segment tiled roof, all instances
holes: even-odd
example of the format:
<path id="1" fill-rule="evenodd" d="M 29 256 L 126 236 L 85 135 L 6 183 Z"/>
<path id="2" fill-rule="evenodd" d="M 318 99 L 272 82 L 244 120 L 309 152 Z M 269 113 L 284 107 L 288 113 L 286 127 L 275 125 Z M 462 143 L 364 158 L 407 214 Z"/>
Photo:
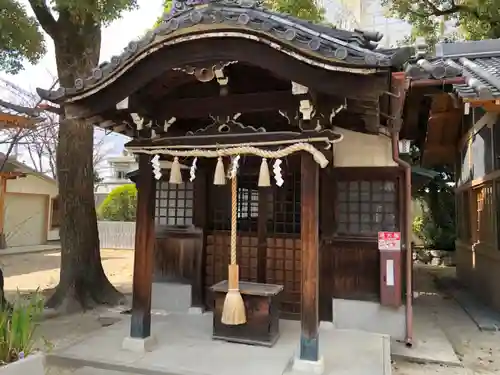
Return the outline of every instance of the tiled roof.
<path id="1" fill-rule="evenodd" d="M 414 80 L 423 79 L 446 79 L 458 77 L 463 77 L 466 83 L 454 84 L 453 89 L 459 96 L 465 99 L 470 99 L 493 100 L 500 99 L 500 40 L 484 40 L 486 41 L 452 43 L 448 43 L 437 46 L 437 56 L 431 59 L 421 59 L 417 63 L 409 65 L 406 70 L 407 75 Z"/>
<path id="2" fill-rule="evenodd" d="M 33 120 L 36 122 L 43 120 L 40 117 L 40 111 L 36 109 L 31 108 L 13 104 L 6 101 L 0 99 L 0 114 L 10 115 L 13 118 L 17 117 L 24 120 Z"/>
<path id="3" fill-rule="evenodd" d="M 138 41 L 131 41 L 121 55 L 112 57 L 110 62 L 106 62 L 95 68 L 90 77 L 81 77 L 76 79 L 72 87 L 62 87 L 55 91 L 38 90 L 39 95 L 44 99 L 57 102 L 84 92 L 107 80 L 122 68 L 163 40 L 175 35 L 204 32 L 228 31 L 264 34 L 282 41 L 307 54 L 319 55 L 323 58 L 342 65 L 357 68 L 388 68 L 395 65 L 401 66 L 410 55 L 410 49 L 406 48 L 395 50 L 376 50 L 377 43 L 383 36 L 378 32 L 346 31 L 323 25 L 316 24 L 287 15 L 274 12 L 261 6 L 262 1 L 250 0 L 174 0 L 171 13 L 165 14 L 162 22 Z"/>

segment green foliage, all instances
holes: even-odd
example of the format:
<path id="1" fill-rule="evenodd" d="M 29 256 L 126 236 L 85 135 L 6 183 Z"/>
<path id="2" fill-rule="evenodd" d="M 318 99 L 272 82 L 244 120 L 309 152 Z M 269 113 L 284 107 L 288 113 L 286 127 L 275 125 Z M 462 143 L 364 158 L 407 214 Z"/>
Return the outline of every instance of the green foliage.
<path id="1" fill-rule="evenodd" d="M 51 0 L 49 4 L 54 11 L 60 14 L 65 13 L 69 14 L 71 19 L 75 24 L 82 23 L 89 17 L 92 17 L 95 22 L 101 25 L 106 25 L 120 17 L 122 12 L 132 10 L 137 8 L 137 0 Z M 31 2 L 45 3 L 46 0 L 31 0 Z"/>
<path id="2" fill-rule="evenodd" d="M 455 194 L 453 188 L 446 183 L 454 180 L 449 168 L 443 167 L 439 168 L 435 168 L 440 174 L 423 187 L 414 193 L 414 198 L 424 201 L 427 208 L 423 210 L 423 214 L 415 218 L 413 222 L 413 230 L 423 242 L 426 248 L 442 250 L 454 250 L 455 246 L 456 233 L 455 202 Z"/>
<path id="3" fill-rule="evenodd" d="M 131 10 L 137 8 L 137 0 L 28 0 L 37 18 L 28 16 L 26 9 L 21 0 L 0 0 L 0 69 L 9 73 L 17 73 L 22 69 L 25 59 L 31 63 L 36 64 L 46 51 L 44 38 L 41 27 L 45 29 L 53 39 L 65 39 L 69 34 L 83 36 L 84 32 L 76 26 L 91 23 L 95 25 L 106 25 L 119 18 L 123 11 Z M 97 40 L 97 47 L 101 48 Z"/>
<path id="4" fill-rule="evenodd" d="M 382 5 L 388 7 L 391 16 L 397 18 L 403 19 L 413 25 L 415 35 L 424 37 L 431 43 L 436 41 L 441 34 L 445 21 L 450 21 L 459 26 L 461 33 L 465 39 L 474 40 L 496 38 L 500 38 L 500 0 L 466 0 L 458 2 L 454 0 L 382 0 Z"/>
<path id="5" fill-rule="evenodd" d="M 40 293 L 36 292 L 27 300 L 23 299 L 19 294 L 11 309 L 2 309 L 0 312 L 0 364 L 7 364 L 32 354 L 35 349 L 36 340 L 34 334 L 38 326 L 38 322 L 42 314 L 44 306 L 44 300 Z"/>
<path id="6" fill-rule="evenodd" d="M 311 21 L 317 23 L 324 21 L 325 17 L 325 9 L 319 5 L 318 0 L 267 0 L 267 6 L 272 9 L 278 12 L 283 13 L 289 14 L 295 17 Z"/>
<path id="7" fill-rule="evenodd" d="M 319 5 L 317 0 L 266 0 L 266 6 L 275 11 L 288 14 L 303 19 L 318 23 L 324 21 L 325 17 L 325 9 Z M 170 12 L 173 0 L 164 0 L 164 13 Z M 155 25 L 156 27 L 162 20 L 161 16 L 157 21 Z"/>
<path id="8" fill-rule="evenodd" d="M 135 221 L 136 217 L 137 197 L 137 190 L 134 184 L 127 184 L 113 189 L 103 202 L 98 209 L 98 216 L 101 220 L 116 221 Z"/>
<path id="9" fill-rule="evenodd" d="M 15 0 L 0 0 L 0 71 L 5 71 L 12 74 L 19 72 L 22 68 L 23 60 L 27 59 L 30 63 L 35 64 L 42 57 L 45 52 L 45 45 L 43 36 L 38 27 L 36 19 L 28 16 L 24 5 Z"/>

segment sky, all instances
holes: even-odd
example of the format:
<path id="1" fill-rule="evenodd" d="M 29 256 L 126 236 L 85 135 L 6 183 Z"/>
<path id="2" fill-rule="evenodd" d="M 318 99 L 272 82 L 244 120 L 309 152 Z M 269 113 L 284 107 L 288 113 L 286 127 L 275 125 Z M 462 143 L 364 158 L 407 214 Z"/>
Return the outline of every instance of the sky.
<path id="1" fill-rule="evenodd" d="M 103 30 L 102 38 L 101 57 L 101 62 L 109 59 L 114 55 L 120 54 L 125 46 L 131 41 L 142 35 L 153 25 L 156 20 L 162 13 L 162 0 L 138 0 L 139 9 L 124 14 L 122 18 L 114 22 Z M 46 35 L 47 46 L 48 52 L 40 61 L 37 65 L 33 65 L 26 63 L 24 70 L 16 75 L 8 75 L 4 73 L 0 73 L 0 78 L 6 79 L 27 90 L 34 92 L 37 87 L 49 89 L 57 76 L 53 44 L 51 39 Z M 116 134 L 106 136 L 105 144 L 104 148 L 108 154 L 120 154 L 127 139 Z M 7 96 L 7 98 L 5 93 L 0 92 L 0 96 L 4 99 L 14 102 L 15 98 Z M 20 0 L 26 7 L 31 13 L 31 9 L 27 0 Z M 20 150 L 19 159 L 23 161 L 22 150 Z M 107 171 L 103 171 L 105 175 Z"/>

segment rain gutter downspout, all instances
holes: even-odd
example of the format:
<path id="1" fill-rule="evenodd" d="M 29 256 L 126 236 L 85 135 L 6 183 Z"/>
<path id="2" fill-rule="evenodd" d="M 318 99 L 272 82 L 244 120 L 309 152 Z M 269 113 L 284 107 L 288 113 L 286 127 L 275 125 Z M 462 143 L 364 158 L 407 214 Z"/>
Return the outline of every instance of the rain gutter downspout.
<path id="1" fill-rule="evenodd" d="M 392 90 L 394 94 L 398 92 L 391 103 L 391 111 L 392 117 L 391 122 L 391 129 L 392 157 L 394 161 L 404 172 L 404 199 L 403 232 L 404 246 L 406 258 L 405 266 L 406 280 L 406 320 L 405 318 L 406 326 L 405 343 L 408 347 L 412 347 L 413 339 L 413 296 L 412 279 L 413 257 L 411 243 L 411 223 L 409 219 L 409 215 L 411 211 L 411 165 L 399 157 L 399 134 L 402 126 L 403 106 L 409 84 L 403 72 L 392 73 Z"/>
<path id="2" fill-rule="evenodd" d="M 403 234 L 406 259 L 406 265 L 405 269 L 406 273 L 406 327 L 405 344 L 408 346 L 412 346 L 413 340 L 413 301 L 412 296 L 413 292 L 412 287 L 412 276 L 413 258 L 410 235 L 411 233 L 411 223 L 409 219 L 409 214 L 411 211 L 411 165 L 399 157 L 399 131 L 392 131 L 391 137 L 392 141 L 392 155 L 393 159 L 404 171 L 404 206 L 403 227 L 404 231 Z"/>

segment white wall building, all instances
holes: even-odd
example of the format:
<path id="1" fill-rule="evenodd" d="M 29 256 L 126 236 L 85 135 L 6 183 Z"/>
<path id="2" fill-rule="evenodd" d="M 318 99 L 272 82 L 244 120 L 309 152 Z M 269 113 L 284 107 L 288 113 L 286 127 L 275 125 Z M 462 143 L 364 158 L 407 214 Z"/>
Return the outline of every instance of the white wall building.
<path id="1" fill-rule="evenodd" d="M 105 169 L 105 173 L 102 173 L 103 180 L 100 183 L 96 184 L 95 191 L 98 194 L 107 194 L 117 187 L 131 182 L 127 177 L 127 173 L 138 169 L 138 165 L 134 156 L 125 152 L 121 155 L 108 157 L 105 161 L 106 165 Z"/>

